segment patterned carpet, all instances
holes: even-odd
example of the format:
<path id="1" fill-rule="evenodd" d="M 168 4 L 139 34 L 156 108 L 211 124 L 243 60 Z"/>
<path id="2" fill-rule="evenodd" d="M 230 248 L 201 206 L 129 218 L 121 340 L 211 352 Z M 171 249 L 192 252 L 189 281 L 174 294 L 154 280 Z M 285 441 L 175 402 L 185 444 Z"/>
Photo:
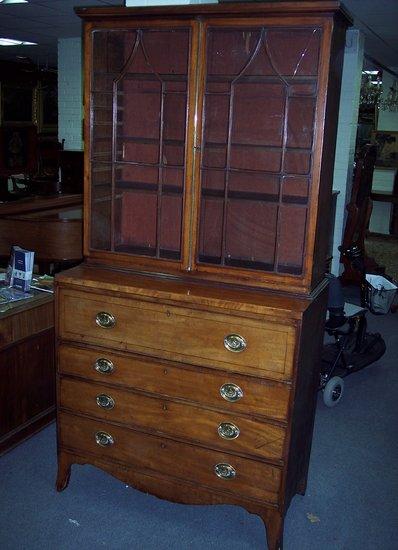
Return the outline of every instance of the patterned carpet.
<path id="1" fill-rule="evenodd" d="M 366 254 L 371 257 L 380 265 L 385 267 L 386 274 L 398 281 L 398 238 L 396 237 L 380 235 L 371 235 L 366 239 L 365 246 Z"/>

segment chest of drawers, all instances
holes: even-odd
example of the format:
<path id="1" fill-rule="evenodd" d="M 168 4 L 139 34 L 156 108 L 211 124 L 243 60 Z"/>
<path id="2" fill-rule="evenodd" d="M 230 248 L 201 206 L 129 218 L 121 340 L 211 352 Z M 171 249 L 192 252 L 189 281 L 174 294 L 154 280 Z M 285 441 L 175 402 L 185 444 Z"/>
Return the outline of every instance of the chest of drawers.
<path id="1" fill-rule="evenodd" d="M 182 283 L 161 278 L 118 274 L 117 283 L 110 282 L 108 270 L 80 267 L 58 276 L 57 287 L 58 317 L 58 400 L 59 456 L 58 490 L 66 487 L 72 463 L 92 463 L 136 487 L 177 502 L 226 503 L 239 504 L 264 518 L 270 548 L 280 548 L 284 515 L 293 494 L 305 491 L 317 379 L 313 358 L 318 353 L 322 332 L 320 319 L 324 312 L 325 292 L 312 301 L 269 294 Z"/>

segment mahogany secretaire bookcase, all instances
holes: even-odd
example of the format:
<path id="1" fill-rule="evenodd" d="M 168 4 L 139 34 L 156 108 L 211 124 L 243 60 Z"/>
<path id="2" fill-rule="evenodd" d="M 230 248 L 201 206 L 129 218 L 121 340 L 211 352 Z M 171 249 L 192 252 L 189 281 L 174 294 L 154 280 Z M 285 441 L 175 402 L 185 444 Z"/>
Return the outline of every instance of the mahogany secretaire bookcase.
<path id="1" fill-rule="evenodd" d="M 270 550 L 282 548 L 283 519 L 293 495 L 305 492 L 311 442 L 326 299 L 324 276 L 341 66 L 347 20 L 335 1 L 226 4 L 160 8 L 78 8 L 85 25 L 85 263 L 57 277 L 58 354 L 58 490 L 66 488 L 72 463 L 95 465 L 139 489 L 176 502 L 237 504 L 264 518 Z"/>

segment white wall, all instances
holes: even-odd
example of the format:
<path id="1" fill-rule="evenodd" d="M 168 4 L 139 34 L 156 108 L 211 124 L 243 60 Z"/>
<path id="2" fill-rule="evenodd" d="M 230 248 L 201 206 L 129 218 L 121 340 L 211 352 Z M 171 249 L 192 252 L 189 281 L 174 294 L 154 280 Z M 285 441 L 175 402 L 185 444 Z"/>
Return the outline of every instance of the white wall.
<path id="1" fill-rule="evenodd" d="M 83 150 L 82 132 L 83 104 L 82 81 L 83 77 L 82 72 L 82 42 L 80 37 L 58 39 L 58 106 L 59 110 L 58 125 L 58 137 L 59 141 L 65 140 L 64 148 L 68 150 Z"/>
<path id="2" fill-rule="evenodd" d="M 331 270 L 334 275 L 338 276 L 341 272 L 340 255 L 338 248 L 342 241 L 346 215 L 346 205 L 349 201 L 351 193 L 353 166 L 357 128 L 361 79 L 364 49 L 364 36 L 358 29 L 348 29 L 346 37 L 341 92 L 338 120 L 337 140 L 333 182 L 333 190 L 339 191 L 337 198 L 333 246 L 333 257 Z"/>

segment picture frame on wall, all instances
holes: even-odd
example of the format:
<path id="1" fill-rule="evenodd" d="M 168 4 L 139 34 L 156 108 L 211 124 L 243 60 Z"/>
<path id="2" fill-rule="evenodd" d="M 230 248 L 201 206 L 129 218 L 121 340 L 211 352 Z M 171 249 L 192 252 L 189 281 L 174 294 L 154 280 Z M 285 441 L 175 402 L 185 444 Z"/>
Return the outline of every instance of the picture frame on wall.
<path id="1" fill-rule="evenodd" d="M 2 125 L 15 124 L 21 125 L 32 124 L 35 112 L 35 99 L 34 88 L 31 86 L 24 86 L 9 84 L 2 84 L 1 89 L 1 121 Z"/>
<path id="2" fill-rule="evenodd" d="M 58 126 L 58 96 L 57 83 L 56 82 L 41 82 L 37 89 L 37 124 L 39 133 L 56 133 Z"/>
<path id="3" fill-rule="evenodd" d="M 5 125 L 0 128 L 0 170 L 3 175 L 21 174 L 31 174 L 36 171 L 37 163 L 37 128 L 32 124 L 28 125 L 15 124 L 11 125 Z"/>
<path id="4" fill-rule="evenodd" d="M 378 162 L 387 163 L 385 164 L 393 163 L 397 163 L 398 159 L 398 132 L 390 131 L 381 131 L 377 130 L 377 131 L 372 132 L 372 137 L 371 141 L 377 146 L 377 158 Z"/>

